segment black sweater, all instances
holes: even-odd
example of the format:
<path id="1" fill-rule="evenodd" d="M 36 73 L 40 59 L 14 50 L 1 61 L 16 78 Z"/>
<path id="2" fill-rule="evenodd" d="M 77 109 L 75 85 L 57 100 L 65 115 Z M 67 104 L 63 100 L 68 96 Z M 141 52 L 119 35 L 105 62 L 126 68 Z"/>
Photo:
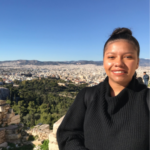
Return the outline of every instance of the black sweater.
<path id="1" fill-rule="evenodd" d="M 89 105 L 86 106 L 84 98 L 87 88 L 94 88 L 92 87 L 87 87 L 81 90 L 78 94 L 75 100 L 69 109 L 64 119 L 58 129 L 57 134 L 57 139 L 60 150 L 149 150 L 149 112 L 148 107 L 146 102 L 146 98 L 147 92 L 150 92 L 146 86 L 141 84 L 133 77 L 128 86 L 121 91 L 117 96 L 113 97 L 110 96 L 110 87 L 108 82 L 108 78 L 107 76 L 103 83 L 97 85 L 95 89 L 96 90 L 94 98 Z"/>

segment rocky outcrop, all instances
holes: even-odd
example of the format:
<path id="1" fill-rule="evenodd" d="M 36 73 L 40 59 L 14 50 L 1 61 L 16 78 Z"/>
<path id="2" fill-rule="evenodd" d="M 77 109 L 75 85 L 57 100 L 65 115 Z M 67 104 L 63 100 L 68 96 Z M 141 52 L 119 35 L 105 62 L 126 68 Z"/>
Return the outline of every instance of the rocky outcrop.
<path id="1" fill-rule="evenodd" d="M 7 131 L 3 128 L 0 128 L 0 144 L 4 143 L 5 141 L 6 143 L 6 136 L 5 131 Z"/>
<path id="2" fill-rule="evenodd" d="M 2 100 L 6 100 L 7 98 L 7 96 L 8 98 L 10 94 L 9 89 L 2 87 L 0 87 L 0 99 Z"/>
<path id="3" fill-rule="evenodd" d="M 6 131 L 6 140 L 7 142 L 16 143 L 20 143 L 21 142 L 23 137 L 22 137 L 21 133 L 23 126 L 23 124 L 19 123 L 21 124 L 15 125 L 11 125 L 7 127 L 5 127 Z"/>
<path id="4" fill-rule="evenodd" d="M 20 123 L 20 115 L 15 115 L 15 112 L 14 114 L 13 109 L 11 109 L 9 104 L 8 103 L 7 105 L 5 100 L 0 100 L 0 126 L 5 127 L 7 125 L 16 124 Z"/>
<path id="5" fill-rule="evenodd" d="M 56 136 L 57 130 L 62 121 L 64 117 L 64 116 L 60 118 L 57 122 L 53 124 L 53 133 L 52 131 L 49 135 L 49 150 L 59 150 L 57 141 Z"/>
<path id="6" fill-rule="evenodd" d="M 44 125 L 40 125 L 34 126 L 34 128 L 27 130 L 26 131 L 29 135 L 38 136 L 38 140 L 41 141 L 47 140 L 49 136 L 49 133 L 53 132 L 51 130 L 50 132 L 49 125 L 50 124 L 42 124 Z"/>
<path id="7" fill-rule="evenodd" d="M 14 114 L 13 109 L 11 109 L 9 104 L 8 103 L 7 105 L 5 100 L 0 100 L 0 147 L 4 147 L 7 146 L 7 142 L 16 143 L 14 144 L 18 143 L 22 143 L 27 141 L 29 137 L 29 136 L 25 131 L 24 133 L 23 125 L 24 124 L 20 123 L 20 115 L 15 115 L 15 112 Z"/>
<path id="8" fill-rule="evenodd" d="M 7 144 L 9 143 L 5 142 L 1 144 L 0 143 L 0 150 L 3 150 L 1 148 L 5 148 L 9 145 Z"/>
<path id="9" fill-rule="evenodd" d="M 0 128 L 0 147 L 6 146 L 7 145 L 7 141 L 8 142 L 16 144 L 22 144 L 20 143 L 24 144 L 27 140 L 28 142 L 29 135 L 26 133 L 24 134 L 23 124 L 21 123 L 18 124 L 10 125 L 9 126 Z"/>

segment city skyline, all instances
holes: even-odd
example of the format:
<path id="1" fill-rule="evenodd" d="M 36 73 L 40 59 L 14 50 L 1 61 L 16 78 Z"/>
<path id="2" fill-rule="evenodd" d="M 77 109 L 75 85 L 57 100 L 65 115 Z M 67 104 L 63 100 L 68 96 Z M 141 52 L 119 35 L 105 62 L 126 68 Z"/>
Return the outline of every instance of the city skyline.
<path id="1" fill-rule="evenodd" d="M 74 1 L 65 0 L 65 1 L 57 0 L 59 1 L 52 1 L 44 0 L 46 1 L 37 0 L 29 1 L 10 0 L 6 1 L 2 1 L 0 7 L 0 18 L 1 22 L 0 27 L 0 45 L 1 57 L 0 61 L 15 60 L 28 60 L 51 61 L 76 61 L 80 60 L 97 61 L 103 61 L 103 47 L 105 43 L 109 36 L 115 28 L 120 27 L 126 27 L 132 30 L 134 37 L 139 41 L 140 47 L 140 58 L 150 59 L 149 40 L 149 2 L 140 0 L 138 1 L 134 0 L 130 1 L 129 0 L 123 1 L 124 0 L 108 1 L 97 1 L 83 0 L 82 2 L 78 0 Z"/>

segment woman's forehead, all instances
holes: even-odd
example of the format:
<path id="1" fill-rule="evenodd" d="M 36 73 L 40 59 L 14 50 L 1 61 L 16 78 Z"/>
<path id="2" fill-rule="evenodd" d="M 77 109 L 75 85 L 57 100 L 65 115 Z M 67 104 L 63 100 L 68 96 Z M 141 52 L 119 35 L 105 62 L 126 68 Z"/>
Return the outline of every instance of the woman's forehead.
<path id="1" fill-rule="evenodd" d="M 119 52 L 124 53 L 128 53 L 126 52 L 131 53 L 136 53 L 135 45 L 131 42 L 123 39 L 119 39 L 121 40 L 117 40 L 108 42 L 105 48 L 105 53 L 111 53 L 109 52 L 114 53 L 121 53 Z"/>

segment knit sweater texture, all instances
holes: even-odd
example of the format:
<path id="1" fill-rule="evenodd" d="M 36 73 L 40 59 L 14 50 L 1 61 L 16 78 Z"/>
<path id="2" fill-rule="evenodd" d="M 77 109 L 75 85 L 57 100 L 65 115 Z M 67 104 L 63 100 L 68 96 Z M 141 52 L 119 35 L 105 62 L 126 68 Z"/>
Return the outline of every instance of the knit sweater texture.
<path id="1" fill-rule="evenodd" d="M 85 93 L 87 90 L 87 88 L 95 88 L 93 87 L 87 87 L 82 89 L 77 95 L 73 103 L 66 114 L 62 122 L 57 131 L 57 140 L 60 150 L 149 150 L 149 110 L 146 101 L 146 97 L 150 91 L 145 85 L 139 83 L 134 76 L 128 85 L 128 86 L 121 91 L 117 96 L 111 97 L 110 94 L 110 86 L 108 82 L 108 77 L 106 77 L 104 81 L 100 84 L 96 85 L 93 99 L 87 106 L 85 103 Z"/>

